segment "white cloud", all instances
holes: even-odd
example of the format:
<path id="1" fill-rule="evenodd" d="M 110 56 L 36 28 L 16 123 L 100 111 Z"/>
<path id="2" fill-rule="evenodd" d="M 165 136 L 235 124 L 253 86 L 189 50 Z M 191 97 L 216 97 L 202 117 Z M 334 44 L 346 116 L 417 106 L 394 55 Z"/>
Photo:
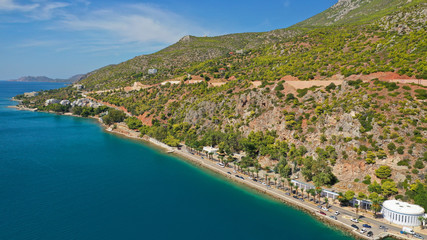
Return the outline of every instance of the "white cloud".
<path id="1" fill-rule="evenodd" d="M 181 16 L 174 13 L 160 9 L 160 8 L 145 4 L 138 4 L 136 5 L 130 5 L 119 8 L 98 10 L 84 16 L 76 15 L 70 16 L 65 20 L 63 20 L 61 25 L 69 30 L 86 31 L 98 31 L 106 33 L 124 42 L 156 42 L 171 43 L 176 41 L 181 37 L 188 34 L 204 34 L 205 32 L 202 28 L 190 22 Z"/>
<path id="2" fill-rule="evenodd" d="M 62 2 L 49 2 L 39 8 L 38 11 L 34 11 L 31 17 L 38 20 L 46 20 L 50 19 L 55 15 L 53 14 L 58 13 L 59 9 L 67 7 L 71 4 L 68 3 Z M 65 14 L 64 12 L 60 12 L 59 14 Z"/>
<path id="3" fill-rule="evenodd" d="M 14 2 L 16 1 L 12 0 L 0 0 L 0 11 L 21 11 L 26 12 L 31 11 L 39 7 L 40 5 L 36 3 L 32 4 L 19 4 Z"/>

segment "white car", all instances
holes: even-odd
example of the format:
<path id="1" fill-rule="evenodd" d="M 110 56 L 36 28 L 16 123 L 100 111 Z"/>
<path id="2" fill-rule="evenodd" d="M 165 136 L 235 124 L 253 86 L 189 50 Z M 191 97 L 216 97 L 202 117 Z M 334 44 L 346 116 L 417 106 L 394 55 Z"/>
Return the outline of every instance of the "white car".
<path id="1" fill-rule="evenodd" d="M 362 228 L 360 231 L 360 233 L 365 234 L 363 233 L 367 232 L 367 229 L 366 228 Z"/>
<path id="2" fill-rule="evenodd" d="M 327 211 L 329 211 L 329 209 L 325 207 L 322 207 L 322 210 Z"/>
<path id="3" fill-rule="evenodd" d="M 351 221 L 357 223 L 359 222 L 358 219 L 354 218 L 351 218 Z"/>
<path id="4" fill-rule="evenodd" d="M 341 213 L 338 211 L 336 211 L 335 214 L 337 216 Z"/>

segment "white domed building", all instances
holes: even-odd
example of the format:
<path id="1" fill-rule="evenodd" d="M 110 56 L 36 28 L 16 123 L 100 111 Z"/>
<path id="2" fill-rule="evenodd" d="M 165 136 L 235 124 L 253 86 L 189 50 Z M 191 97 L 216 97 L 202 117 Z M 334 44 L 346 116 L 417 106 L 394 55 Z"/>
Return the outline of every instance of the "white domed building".
<path id="1" fill-rule="evenodd" d="M 388 200 L 384 201 L 381 212 L 382 212 L 384 219 L 393 223 L 404 226 L 408 226 L 412 227 L 422 225 L 418 218 L 421 216 L 424 216 L 425 211 L 421 206 L 415 205 L 400 201 L 396 200 Z"/>

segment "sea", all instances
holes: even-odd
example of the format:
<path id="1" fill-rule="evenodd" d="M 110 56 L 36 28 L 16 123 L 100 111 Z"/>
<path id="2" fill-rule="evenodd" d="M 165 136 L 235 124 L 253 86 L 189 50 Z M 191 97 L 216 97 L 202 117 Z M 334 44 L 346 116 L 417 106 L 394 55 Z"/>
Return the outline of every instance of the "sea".
<path id="1" fill-rule="evenodd" d="M 228 181 L 223 177 L 178 158 L 165 154 L 140 142 L 116 136 L 105 132 L 95 120 L 37 112 L 22 111 L 6 107 L 17 104 L 9 99 L 20 93 L 63 87 L 58 83 L 29 83 L 0 81 L 0 239 L 12 240 L 31 239 L 51 240 L 80 239 L 102 240 L 117 239 L 167 239 L 182 240 L 291 239 L 341 240 L 353 238 L 343 232 L 329 227 L 307 214 L 254 191 L 244 186 Z"/>

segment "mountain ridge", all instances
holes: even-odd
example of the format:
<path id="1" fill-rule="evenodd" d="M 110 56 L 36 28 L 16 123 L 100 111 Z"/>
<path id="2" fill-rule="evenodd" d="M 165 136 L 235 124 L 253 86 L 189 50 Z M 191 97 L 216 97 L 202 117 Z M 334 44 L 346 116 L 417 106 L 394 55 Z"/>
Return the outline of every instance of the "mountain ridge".
<path id="1" fill-rule="evenodd" d="M 44 76 L 24 76 L 17 79 L 14 79 L 8 80 L 6 81 L 17 82 L 54 82 L 69 83 L 73 83 L 81 80 L 85 75 L 83 74 L 78 74 L 66 79 L 57 79 L 59 78 L 54 79 Z"/>

